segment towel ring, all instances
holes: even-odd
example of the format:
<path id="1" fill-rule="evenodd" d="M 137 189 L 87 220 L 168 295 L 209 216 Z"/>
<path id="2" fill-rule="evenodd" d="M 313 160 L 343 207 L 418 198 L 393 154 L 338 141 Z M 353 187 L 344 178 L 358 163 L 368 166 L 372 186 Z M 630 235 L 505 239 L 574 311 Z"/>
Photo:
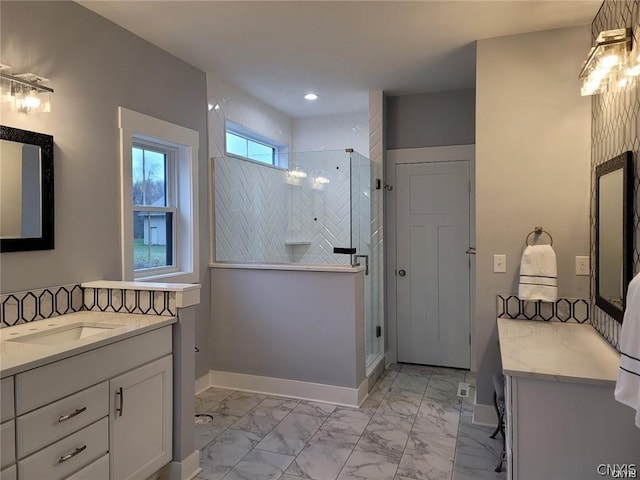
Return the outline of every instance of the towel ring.
<path id="1" fill-rule="evenodd" d="M 553 239 L 550 233 L 546 231 L 541 227 L 535 227 L 535 229 L 528 234 L 526 238 L 525 243 L 527 246 L 534 245 L 533 243 L 530 244 L 529 242 L 532 235 L 535 235 L 536 238 L 540 235 L 544 233 L 549 237 L 549 243 L 552 247 L 553 243 Z"/>

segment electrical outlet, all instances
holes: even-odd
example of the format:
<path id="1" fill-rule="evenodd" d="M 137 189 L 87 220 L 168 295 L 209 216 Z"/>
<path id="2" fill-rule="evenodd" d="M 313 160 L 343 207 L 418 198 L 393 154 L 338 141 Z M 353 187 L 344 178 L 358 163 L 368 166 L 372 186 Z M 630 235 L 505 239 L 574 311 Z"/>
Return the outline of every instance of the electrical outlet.
<path id="1" fill-rule="evenodd" d="M 590 256 L 575 256 L 575 275 L 590 275 Z"/>
<path id="2" fill-rule="evenodd" d="M 493 257 L 493 269 L 494 273 L 506 273 L 507 269 L 506 268 L 506 255 L 502 254 L 495 254 Z"/>

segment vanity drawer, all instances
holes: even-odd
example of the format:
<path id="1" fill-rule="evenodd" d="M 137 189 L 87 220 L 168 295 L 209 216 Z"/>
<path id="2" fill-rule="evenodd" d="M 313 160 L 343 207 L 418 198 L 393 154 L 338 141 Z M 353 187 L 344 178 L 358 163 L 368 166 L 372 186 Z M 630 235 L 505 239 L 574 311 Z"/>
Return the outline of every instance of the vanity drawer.
<path id="1" fill-rule="evenodd" d="M 15 416 L 14 401 L 14 376 L 4 378 L 0 382 L 0 422 L 3 422 Z"/>
<path id="2" fill-rule="evenodd" d="M 107 454 L 65 480 L 109 480 L 109 455 Z"/>
<path id="3" fill-rule="evenodd" d="M 138 366 L 162 357 L 172 352 L 172 333 L 171 326 L 167 326 L 68 358 L 16 375 L 15 380 L 17 414 L 20 415 L 132 369 Z"/>
<path id="4" fill-rule="evenodd" d="M 109 386 L 107 381 L 19 417 L 16 420 L 17 453 L 18 458 L 22 458 L 51 443 L 94 422 L 99 419 L 108 415 Z"/>
<path id="5" fill-rule="evenodd" d="M 3 468 L 15 461 L 15 422 L 11 420 L 0 425 L 0 468 Z"/>
<path id="6" fill-rule="evenodd" d="M 13 465 L 1 471 L 0 472 L 0 480 L 16 480 L 17 478 L 17 469 L 15 465 Z"/>
<path id="7" fill-rule="evenodd" d="M 108 417 L 103 419 L 18 462 L 18 471 L 20 480 L 60 480 L 90 464 L 108 452 Z"/>

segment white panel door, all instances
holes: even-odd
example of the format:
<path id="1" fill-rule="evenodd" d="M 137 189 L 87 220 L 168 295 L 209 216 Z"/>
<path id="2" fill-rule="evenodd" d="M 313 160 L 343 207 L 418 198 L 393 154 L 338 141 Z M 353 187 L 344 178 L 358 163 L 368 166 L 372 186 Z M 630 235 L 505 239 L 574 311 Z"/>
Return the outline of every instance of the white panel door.
<path id="1" fill-rule="evenodd" d="M 398 361 L 402 362 L 462 368 L 470 368 L 470 322 L 469 301 L 470 263 L 466 252 L 469 247 L 469 161 L 402 164 L 396 165 L 397 203 L 397 297 Z"/>

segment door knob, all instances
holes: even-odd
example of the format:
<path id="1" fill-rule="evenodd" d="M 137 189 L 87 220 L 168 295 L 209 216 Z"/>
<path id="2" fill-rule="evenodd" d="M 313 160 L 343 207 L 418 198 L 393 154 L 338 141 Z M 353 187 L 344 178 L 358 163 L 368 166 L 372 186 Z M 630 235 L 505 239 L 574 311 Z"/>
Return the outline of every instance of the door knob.
<path id="1" fill-rule="evenodd" d="M 406 275 L 406 271 L 403 269 L 402 269 L 398 271 L 398 275 L 402 277 L 404 277 Z"/>

